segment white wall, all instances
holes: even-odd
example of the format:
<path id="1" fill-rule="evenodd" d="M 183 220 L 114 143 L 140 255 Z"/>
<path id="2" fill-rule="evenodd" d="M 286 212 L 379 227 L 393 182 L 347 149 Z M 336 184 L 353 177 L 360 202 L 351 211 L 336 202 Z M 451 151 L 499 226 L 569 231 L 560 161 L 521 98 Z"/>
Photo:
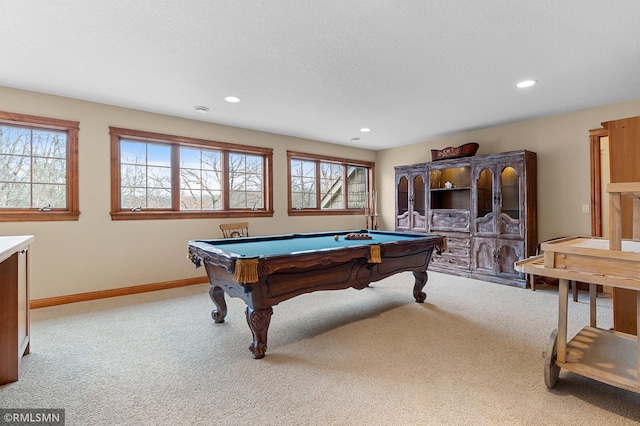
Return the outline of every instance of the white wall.
<path id="1" fill-rule="evenodd" d="M 590 214 L 582 213 L 582 205 L 590 203 L 590 157 L 589 130 L 600 128 L 602 122 L 640 115 L 640 99 L 620 103 L 480 130 L 465 133 L 378 152 L 376 167 L 382 222 L 384 229 L 393 229 L 395 196 L 394 189 L 394 166 L 432 161 L 430 149 L 440 149 L 450 146 L 455 147 L 468 142 L 478 142 L 480 146 L 477 155 L 524 149 L 537 152 L 538 170 L 538 241 L 569 235 L 591 235 Z"/>
<path id="2" fill-rule="evenodd" d="M 31 299 L 36 299 L 204 276 L 204 267 L 196 270 L 187 259 L 187 241 L 191 239 L 218 238 L 222 236 L 217 224 L 236 220 L 201 219 L 112 221 L 110 215 L 110 153 L 109 126 L 119 127 L 227 142 L 273 148 L 274 194 L 274 218 L 249 218 L 251 235 L 258 235 L 360 228 L 364 226 L 364 216 L 287 217 L 287 176 L 286 149 L 374 162 L 376 153 L 372 151 L 346 147 L 272 134 L 212 124 L 35 93 L 0 87 L 0 110 L 10 112 L 79 121 L 79 185 L 80 217 L 77 222 L 0 222 L 0 235 L 36 235 L 31 250 Z"/>

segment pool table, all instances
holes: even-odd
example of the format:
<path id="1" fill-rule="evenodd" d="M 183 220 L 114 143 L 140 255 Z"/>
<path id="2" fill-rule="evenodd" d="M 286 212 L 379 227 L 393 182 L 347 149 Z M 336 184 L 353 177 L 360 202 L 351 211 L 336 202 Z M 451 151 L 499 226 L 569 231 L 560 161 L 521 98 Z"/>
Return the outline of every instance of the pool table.
<path id="1" fill-rule="evenodd" d="M 283 301 L 302 294 L 320 290 L 333 290 L 350 288 L 363 289 L 370 283 L 404 271 L 412 271 L 415 278 L 413 292 L 416 301 L 421 303 L 427 298 L 423 290 L 428 278 L 427 268 L 434 250 L 441 251 L 446 250 L 446 239 L 438 235 L 378 231 L 354 230 L 344 231 L 208 240 L 194 240 L 188 242 L 189 259 L 198 267 L 204 265 L 210 282 L 209 295 L 216 307 L 211 314 L 216 323 L 223 323 L 227 310 L 224 294 L 242 299 L 246 304 L 246 318 L 253 335 L 253 341 L 249 347 L 255 359 L 263 358 L 267 349 L 267 333 L 273 311 L 272 307 Z M 349 237 L 368 238 L 364 239 L 349 239 Z"/>

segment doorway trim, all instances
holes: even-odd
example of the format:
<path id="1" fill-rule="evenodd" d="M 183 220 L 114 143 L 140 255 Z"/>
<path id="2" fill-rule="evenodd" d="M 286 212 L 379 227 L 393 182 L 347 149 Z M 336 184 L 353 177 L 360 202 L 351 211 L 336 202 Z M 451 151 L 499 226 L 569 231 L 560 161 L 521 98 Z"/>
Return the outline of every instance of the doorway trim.
<path id="1" fill-rule="evenodd" d="M 589 131 L 590 149 L 591 205 L 591 228 L 592 236 L 602 237 L 603 233 L 602 226 L 602 210 L 601 199 L 602 195 L 601 180 L 600 138 L 604 137 L 608 137 L 608 130 L 603 127 L 598 129 L 593 129 Z"/>

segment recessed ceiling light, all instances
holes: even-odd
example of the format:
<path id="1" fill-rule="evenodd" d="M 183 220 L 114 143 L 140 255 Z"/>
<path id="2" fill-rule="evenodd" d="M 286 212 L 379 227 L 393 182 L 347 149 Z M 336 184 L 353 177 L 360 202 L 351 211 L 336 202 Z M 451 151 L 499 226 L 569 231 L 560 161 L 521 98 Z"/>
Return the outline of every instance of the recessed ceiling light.
<path id="1" fill-rule="evenodd" d="M 364 127 L 359 130 L 362 132 L 370 132 L 371 129 L 369 128 Z"/>
<path id="2" fill-rule="evenodd" d="M 241 99 L 237 97 L 233 96 L 228 96 L 224 98 L 225 101 L 231 103 L 237 103 L 241 102 Z"/>
<path id="3" fill-rule="evenodd" d="M 205 106 L 194 106 L 194 110 L 197 112 L 201 113 L 205 113 L 209 111 L 209 108 Z"/>
<path id="4" fill-rule="evenodd" d="M 516 86 L 519 88 L 524 88 L 532 86 L 536 84 L 538 82 L 535 80 L 524 80 L 526 81 L 519 82 Z"/>

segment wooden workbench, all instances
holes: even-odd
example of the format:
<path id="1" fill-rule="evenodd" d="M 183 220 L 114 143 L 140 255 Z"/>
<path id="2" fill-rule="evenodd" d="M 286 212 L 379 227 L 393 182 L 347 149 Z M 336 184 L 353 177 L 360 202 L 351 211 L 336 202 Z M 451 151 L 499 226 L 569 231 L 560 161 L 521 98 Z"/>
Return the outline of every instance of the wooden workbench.
<path id="1" fill-rule="evenodd" d="M 640 219 L 640 183 L 609 184 L 607 190 L 610 195 L 610 239 L 577 236 L 550 241 L 541 245 L 542 255 L 515 262 L 515 269 L 521 272 L 559 279 L 558 328 L 552 331 L 545 355 L 544 379 L 549 388 L 555 387 L 561 368 L 624 389 L 640 392 L 640 383 L 638 374 L 640 363 L 640 346 L 635 335 L 598 328 L 596 322 L 596 285 L 600 284 L 635 291 L 636 303 L 640 309 Z M 569 280 L 590 283 L 590 323 L 571 339 L 567 338 L 568 294 Z M 621 196 L 633 197 L 634 240 L 621 240 Z M 639 308 L 636 315 L 640 316 Z"/>
<path id="2" fill-rule="evenodd" d="M 550 389 L 555 386 L 561 368 L 625 389 L 640 392 L 640 383 L 637 375 L 640 356 L 635 335 L 596 328 L 596 285 L 600 284 L 640 291 L 640 278 L 633 279 L 610 272 L 570 270 L 575 260 L 582 261 L 592 260 L 598 257 L 589 255 L 582 256 L 571 251 L 598 251 L 605 263 L 613 265 L 617 263 L 624 265 L 628 260 L 609 256 L 611 251 L 607 249 L 588 248 L 581 250 L 580 244 L 602 245 L 602 240 L 598 239 L 590 241 L 587 237 L 575 237 L 561 240 L 555 248 L 561 250 L 548 252 L 549 248 L 545 247 L 545 254 L 516 262 L 515 269 L 521 272 L 559 279 L 559 295 L 558 328 L 552 331 L 545 355 L 545 366 L 544 373 L 545 383 Z M 578 281 L 590 283 L 590 323 L 568 342 L 567 335 L 569 281 Z M 557 259 L 556 267 L 545 267 L 545 256 Z M 629 254 L 621 251 L 618 253 L 625 257 Z M 640 253 L 630 254 L 640 258 Z M 635 267 L 640 272 L 640 262 Z"/>

